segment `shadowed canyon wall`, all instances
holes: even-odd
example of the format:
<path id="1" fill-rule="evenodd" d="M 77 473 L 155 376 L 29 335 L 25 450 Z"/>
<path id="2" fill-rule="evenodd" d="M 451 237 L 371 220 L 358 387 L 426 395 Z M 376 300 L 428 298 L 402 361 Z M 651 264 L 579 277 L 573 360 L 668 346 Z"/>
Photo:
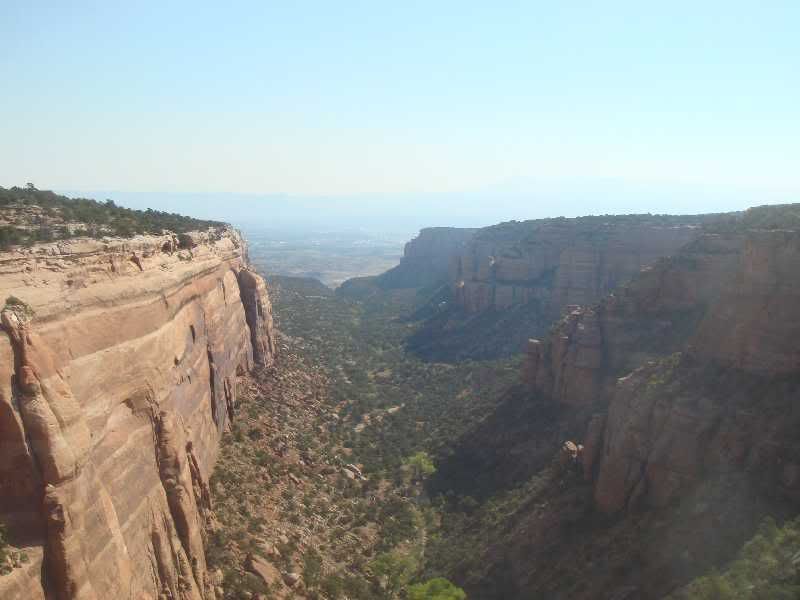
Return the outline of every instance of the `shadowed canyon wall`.
<path id="1" fill-rule="evenodd" d="M 386 288 L 406 288 L 427 286 L 447 279 L 451 259 L 460 252 L 478 229 L 442 227 L 423 228 L 417 236 L 405 244 L 403 256 L 400 265 L 377 277 L 380 286 Z"/>
<path id="2" fill-rule="evenodd" d="M 544 337 L 528 341 L 522 367 L 522 385 L 510 388 L 491 415 L 459 439 L 454 452 L 441 458 L 431 491 L 453 491 L 456 498 L 470 496 L 486 503 L 457 535 L 475 546 L 474 557 L 452 567 L 453 576 L 474 598 L 661 598 L 697 577 L 729 563 L 767 515 L 779 521 L 797 515 L 800 499 L 800 357 L 796 341 L 800 335 L 800 224 L 749 226 L 761 212 L 750 211 L 719 226 L 709 225 L 680 250 L 653 263 L 597 303 L 569 308 Z M 514 510 L 498 509 L 506 501 Z"/>
<path id="3" fill-rule="evenodd" d="M 699 235 L 705 216 L 685 217 L 629 215 L 617 216 L 548 219 L 518 222 L 514 221 L 480 229 L 454 253 L 450 261 L 447 291 L 433 297 L 434 303 L 425 314 L 427 323 L 410 339 L 410 348 L 426 359 L 440 361 L 495 358 L 520 353 L 529 337 L 541 335 L 571 305 L 591 304 L 629 280 L 658 259 L 672 254 Z"/>
<path id="4" fill-rule="evenodd" d="M 757 231 L 704 235 L 672 259 L 665 260 L 592 308 L 579 308 L 564 317 L 545 342 L 530 341 L 523 376 L 536 393 L 573 408 L 596 411 L 587 431 L 582 460 L 586 478 L 595 482 L 594 495 L 598 508 L 609 513 L 642 506 L 663 507 L 685 494 L 702 479 L 735 471 L 747 474 L 755 489 L 762 489 L 790 500 L 800 499 L 800 421 L 795 404 L 800 392 L 800 354 L 796 341 L 800 335 L 800 233 L 793 231 Z"/>
<path id="5" fill-rule="evenodd" d="M 0 598 L 98 599 L 113 598 L 207 600 L 216 597 L 205 564 L 204 537 L 215 526 L 207 486 L 222 432 L 228 427 L 236 409 L 236 374 L 272 362 L 275 350 L 270 303 L 263 279 L 247 269 L 244 242 L 232 228 L 180 235 L 140 236 L 130 239 L 72 240 L 0 254 L 0 300 L 6 299 L 0 337 L 0 519 L 8 525 L 12 543 L 25 549 L 31 561 L 0 579 Z"/>

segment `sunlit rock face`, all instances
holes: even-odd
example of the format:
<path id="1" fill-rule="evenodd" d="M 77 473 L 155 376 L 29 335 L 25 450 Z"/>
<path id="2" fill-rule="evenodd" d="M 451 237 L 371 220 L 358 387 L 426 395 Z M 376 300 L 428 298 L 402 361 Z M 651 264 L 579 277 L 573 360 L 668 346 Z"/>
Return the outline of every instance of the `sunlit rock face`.
<path id="1" fill-rule="evenodd" d="M 452 261 L 449 280 L 455 302 L 470 314 L 492 309 L 504 309 L 515 305 L 531 303 L 551 320 L 557 317 L 566 306 L 590 304 L 626 281 L 659 258 L 670 255 L 697 236 L 698 229 L 690 222 L 668 225 L 622 217 L 609 217 L 605 219 L 576 220 L 566 219 L 508 223 L 480 230 Z"/>
<path id="2" fill-rule="evenodd" d="M 236 374 L 273 362 L 275 351 L 270 302 L 263 279 L 247 269 L 244 242 L 235 230 L 225 228 L 183 236 L 141 236 L 130 239 L 73 240 L 0 254 L 0 301 L 12 297 L 3 310 L 0 337 L 0 519 L 8 525 L 12 542 L 26 548 L 31 562 L 0 579 L 0 598 L 155 598 L 207 599 L 215 597 L 206 569 L 204 541 L 212 513 L 206 482 L 214 465 L 220 436 L 236 415 Z"/>

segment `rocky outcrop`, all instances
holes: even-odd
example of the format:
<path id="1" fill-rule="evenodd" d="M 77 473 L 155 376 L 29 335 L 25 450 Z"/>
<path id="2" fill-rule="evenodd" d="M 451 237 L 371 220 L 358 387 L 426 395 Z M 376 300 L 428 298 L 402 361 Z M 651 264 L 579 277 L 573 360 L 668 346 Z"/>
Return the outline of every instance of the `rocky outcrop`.
<path id="1" fill-rule="evenodd" d="M 529 341 L 524 364 L 524 376 L 529 385 L 538 392 L 566 405 L 581 406 L 607 402 L 618 378 L 627 374 L 647 361 L 682 349 L 712 305 L 717 302 L 722 288 L 733 276 L 740 259 L 743 242 L 742 236 L 709 234 L 701 237 L 681 250 L 676 256 L 664 259 L 644 270 L 633 280 L 592 306 L 569 308 L 563 318 L 552 328 L 548 339 Z"/>
<path id="2" fill-rule="evenodd" d="M 479 230 L 452 262 L 449 279 L 454 301 L 470 314 L 492 309 L 505 309 L 515 305 L 532 303 L 546 321 L 555 320 L 566 305 L 590 304 L 629 279 L 658 258 L 670 255 L 697 236 L 699 219 L 690 218 L 661 220 L 644 216 L 588 217 L 577 219 L 553 219 L 507 223 Z"/>
<path id="3" fill-rule="evenodd" d="M 216 598 L 206 570 L 204 539 L 214 520 L 207 487 L 222 432 L 228 427 L 236 405 L 236 374 L 272 362 L 275 351 L 269 300 L 263 280 L 246 268 L 243 241 L 235 230 L 225 229 L 184 235 L 140 236 L 131 239 L 73 240 L 0 254 L 0 301 L 6 299 L 0 335 L 0 487 L 0 520 L 8 525 L 12 543 L 25 548 L 32 564 L 0 578 L 0 595 L 4 598 L 166 598 L 196 600 Z"/>
<path id="4" fill-rule="evenodd" d="M 384 273 L 377 278 L 379 285 L 385 289 L 424 287 L 447 279 L 450 264 L 454 256 L 458 255 L 477 230 L 469 228 L 433 227 L 422 229 L 415 238 L 406 243 L 403 256 L 398 266 Z"/>
<path id="5" fill-rule="evenodd" d="M 590 305 L 631 279 L 658 259 L 672 254 L 699 235 L 699 225 L 706 217 L 664 217 L 645 215 L 630 215 L 510 222 L 478 230 L 451 260 L 447 288 L 431 297 L 426 307 L 417 311 L 425 322 L 409 340 L 409 348 L 427 360 L 442 361 L 495 358 L 517 354 L 524 349 L 528 338 L 542 335 L 571 306 Z"/>
<path id="6" fill-rule="evenodd" d="M 800 233 L 793 231 L 752 231 L 744 239 L 735 275 L 724 280 L 714 311 L 710 311 L 702 323 L 693 341 L 695 355 L 716 363 L 730 366 L 744 371 L 774 376 L 796 373 L 800 370 L 800 289 Z"/>
<path id="7" fill-rule="evenodd" d="M 572 310 L 554 329 L 547 341 L 530 341 L 522 374 L 534 393 L 573 409 L 595 411 L 587 430 L 582 457 L 585 476 L 594 482 L 594 501 L 602 511 L 611 513 L 640 506 L 663 507 L 682 497 L 701 481 L 733 472 L 745 473 L 755 489 L 770 490 L 786 498 L 800 498 L 800 484 L 794 474 L 800 471 L 800 445 L 796 442 L 799 423 L 792 404 L 800 392 L 800 361 L 796 341 L 800 333 L 800 233 L 787 231 L 749 231 L 726 234 L 706 234 L 673 258 L 664 260 L 594 307 Z"/>
<path id="8" fill-rule="evenodd" d="M 267 364 L 276 353 L 276 344 L 273 334 L 273 323 L 271 305 L 269 301 L 265 282 L 263 278 L 251 271 L 243 269 L 238 272 L 238 280 L 247 323 L 250 330 L 254 361 L 260 364 Z"/>
<path id="9" fill-rule="evenodd" d="M 520 499 L 508 516 L 490 524 L 481 516 L 466 525 L 462 534 L 476 558 L 451 574 L 475 598 L 661 598 L 681 585 L 731 561 L 768 515 L 780 521 L 797 515 L 800 498 L 800 363 L 796 341 L 800 335 L 800 231 L 749 227 L 750 212 L 720 227 L 710 226 L 678 253 L 657 261 L 593 306 L 570 306 L 543 339 L 531 339 L 524 347 L 521 386 L 510 389 L 489 415 L 454 444 L 454 452 L 438 461 L 435 492 L 504 500 L 512 488 Z"/>

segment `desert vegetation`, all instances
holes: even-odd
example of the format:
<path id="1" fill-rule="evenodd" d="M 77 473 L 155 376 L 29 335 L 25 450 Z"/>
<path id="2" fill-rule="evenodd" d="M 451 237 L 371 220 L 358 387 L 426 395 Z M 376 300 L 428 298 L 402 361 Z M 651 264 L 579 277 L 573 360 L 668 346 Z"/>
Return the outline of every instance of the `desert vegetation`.
<path id="1" fill-rule="evenodd" d="M 16 549 L 9 543 L 7 530 L 4 524 L 0 523 L 0 575 L 9 575 L 15 568 L 19 568 L 28 563 L 30 558 L 25 550 Z"/>
<path id="2" fill-rule="evenodd" d="M 24 187 L 0 188 L 0 251 L 18 245 L 26 245 L 84 236 L 96 237 L 109 236 L 130 237 L 137 234 L 160 234 L 166 230 L 177 233 L 223 226 L 220 222 L 197 219 L 177 214 L 149 209 L 142 211 L 117 206 L 112 200 L 100 201 L 82 198 L 68 198 L 50 191 L 38 190 L 31 183 Z"/>
<path id="3" fill-rule="evenodd" d="M 758 599 L 789 600 L 800 597 L 800 519 L 796 518 L 778 526 L 773 518 L 767 517 L 762 523 L 757 533 L 741 550 L 737 558 L 722 571 L 715 570 L 708 575 L 698 578 L 678 592 L 670 596 L 670 600 L 754 600 Z"/>
<path id="4" fill-rule="evenodd" d="M 721 215 L 706 225 L 706 230 L 723 233 L 728 232 L 740 232 L 748 230 L 796 230 L 800 228 L 800 203 L 793 204 L 767 205 L 752 207 L 741 213 L 728 213 Z"/>
<path id="5" fill-rule="evenodd" d="M 415 305 L 414 293 L 392 292 L 357 301 L 323 292 L 304 279 L 273 278 L 271 292 L 281 336 L 281 352 L 277 368 L 240 382 L 240 407 L 211 482 L 219 528 L 210 535 L 209 558 L 231 599 L 255 592 L 268 597 L 284 597 L 295 573 L 309 598 L 414 598 L 457 600 L 465 597 L 460 588 L 443 578 L 446 574 L 432 567 L 429 549 L 439 544 L 442 501 L 432 501 L 425 492 L 425 481 L 435 473 L 437 457 L 450 451 L 449 444 L 490 411 L 502 388 L 515 379 L 518 365 L 513 359 L 482 364 L 447 365 L 426 363 L 403 350 L 409 326 L 404 317 Z M 268 586 L 253 565 L 263 561 L 275 566 L 275 580 Z"/>
<path id="6" fill-rule="evenodd" d="M 462 359 L 444 363 L 410 351 L 410 341 L 431 333 L 420 316 L 440 306 L 435 287 L 391 289 L 367 277 L 332 293 L 314 281 L 277 277 L 269 280 L 284 356 L 296 361 L 292 367 L 285 363 L 252 395 L 257 406 L 247 418 L 277 415 L 269 427 L 237 419 L 231 444 L 267 445 L 251 455 L 269 469 L 274 520 L 290 544 L 278 547 L 283 574 L 297 573 L 308 590 L 322 598 L 461 598 L 460 585 L 476 597 L 597 597 L 598 592 L 634 589 L 651 598 L 692 581 L 675 598 L 793 597 L 800 546 L 794 522 L 766 522 L 746 546 L 764 515 L 791 516 L 773 497 L 758 497 L 742 475 L 730 470 L 697 481 L 659 506 L 643 506 L 616 519 L 597 508 L 595 481 L 579 462 L 579 445 L 570 442 L 575 454 L 564 453 L 565 440 L 585 440 L 586 423 L 601 406 L 564 406 L 520 383 L 520 356 L 503 359 Z M 638 400 L 657 404 L 664 397 L 681 409 L 722 407 L 753 415 L 756 410 L 788 415 L 797 389 L 796 376 L 769 380 L 699 360 L 690 353 L 676 352 L 671 337 L 689 336 L 697 327 L 700 312 L 681 308 L 669 335 L 643 341 L 638 350 L 668 351 L 639 371 Z M 791 207 L 749 212 L 729 217 L 756 230 L 791 221 Z M 248 553 L 264 545 L 257 540 L 227 563 L 241 576 Z M 239 515 L 261 515 L 246 504 L 232 508 L 224 523 L 236 523 Z M 517 235 L 528 226 L 512 223 L 501 225 L 499 235 Z M 587 235 L 602 234 L 602 217 L 587 219 Z M 630 219 L 649 219 L 668 228 L 681 220 L 647 215 Z M 647 337 L 639 321 L 633 320 L 625 335 Z M 697 269 L 692 260 L 667 259 L 689 273 Z M 248 489 L 256 475 L 241 477 L 236 489 Z M 698 227 L 717 228 L 721 222 L 712 215 Z M 620 378 L 638 366 L 631 363 L 618 366 Z M 473 343 L 486 344 L 485 337 L 472 331 Z M 258 526 L 244 522 L 241 530 L 258 532 Z M 226 469 L 217 476 L 220 482 L 236 470 Z M 281 409 L 282 398 L 294 398 Z"/>

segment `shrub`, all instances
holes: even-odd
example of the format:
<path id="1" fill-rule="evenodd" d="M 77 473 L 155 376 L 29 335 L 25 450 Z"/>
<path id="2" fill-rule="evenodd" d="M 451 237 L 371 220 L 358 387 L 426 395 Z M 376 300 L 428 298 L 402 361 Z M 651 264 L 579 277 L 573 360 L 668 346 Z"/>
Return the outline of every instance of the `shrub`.
<path id="1" fill-rule="evenodd" d="M 391 596 L 398 594 L 408 583 L 414 576 L 420 566 L 417 558 L 414 554 L 395 549 L 389 552 L 385 552 L 377 556 L 370 566 L 373 573 L 384 580 L 386 589 Z"/>
<path id="2" fill-rule="evenodd" d="M 800 561 L 800 517 L 788 522 L 779 529 L 772 518 L 767 517 L 761 525 L 756 535 L 742 548 L 737 559 L 722 573 L 715 571 L 708 575 L 697 579 L 671 597 L 675 600 L 691 599 L 695 600 L 754 600 L 764 598 L 775 600 L 790 600 L 800 597 L 800 582 L 797 575 L 797 565 Z"/>
<path id="3" fill-rule="evenodd" d="M 13 246 L 24 243 L 28 236 L 26 230 L 25 230 L 10 226 L 0 226 L 0 250 L 7 250 Z"/>
<path id="4" fill-rule="evenodd" d="M 304 557 L 303 572 L 303 581 L 308 588 L 315 588 L 319 584 L 322 573 L 322 560 L 320 556 L 316 551 L 312 549 L 307 552 Z"/>
<path id="5" fill-rule="evenodd" d="M 7 534 L 7 530 L 4 524 L 0 523 L 0 564 L 4 564 L 6 560 L 8 549 Z"/>
<path id="6" fill-rule="evenodd" d="M 8 189 L 0 187 L 0 207 L 17 205 L 28 206 L 40 206 L 49 219 L 59 219 L 65 222 L 79 222 L 87 225 L 86 230 L 89 235 L 100 236 L 104 230 L 119 236 L 128 237 L 138 233 L 161 234 L 165 229 L 181 234 L 189 231 L 223 227 L 223 223 L 216 221 L 196 219 L 181 215 L 148 209 L 143 211 L 130 209 L 118 206 L 110 199 L 103 202 L 82 198 L 68 198 L 49 191 L 39 190 L 31 185 L 24 188 L 14 187 Z M 33 243 L 37 241 L 48 241 L 54 238 L 54 231 L 44 223 L 37 223 L 41 226 L 36 229 L 21 229 L 13 227 L 0 227 L 0 249 L 6 249 L 12 245 Z"/>
<path id="7" fill-rule="evenodd" d="M 414 479 L 418 480 L 431 475 L 436 471 L 435 465 L 429 455 L 423 451 L 419 451 L 412 455 L 407 461 L 408 466 L 411 468 Z"/>
<path id="8" fill-rule="evenodd" d="M 15 296 L 11 295 L 6 298 L 5 303 L 4 310 L 9 309 L 24 313 L 27 317 L 33 317 L 35 313 L 32 307 L 22 300 Z"/>
<path id="9" fill-rule="evenodd" d="M 413 585 L 408 589 L 408 600 L 466 600 L 466 594 L 462 589 L 457 587 L 445 578 L 435 578 L 426 582 Z"/>

